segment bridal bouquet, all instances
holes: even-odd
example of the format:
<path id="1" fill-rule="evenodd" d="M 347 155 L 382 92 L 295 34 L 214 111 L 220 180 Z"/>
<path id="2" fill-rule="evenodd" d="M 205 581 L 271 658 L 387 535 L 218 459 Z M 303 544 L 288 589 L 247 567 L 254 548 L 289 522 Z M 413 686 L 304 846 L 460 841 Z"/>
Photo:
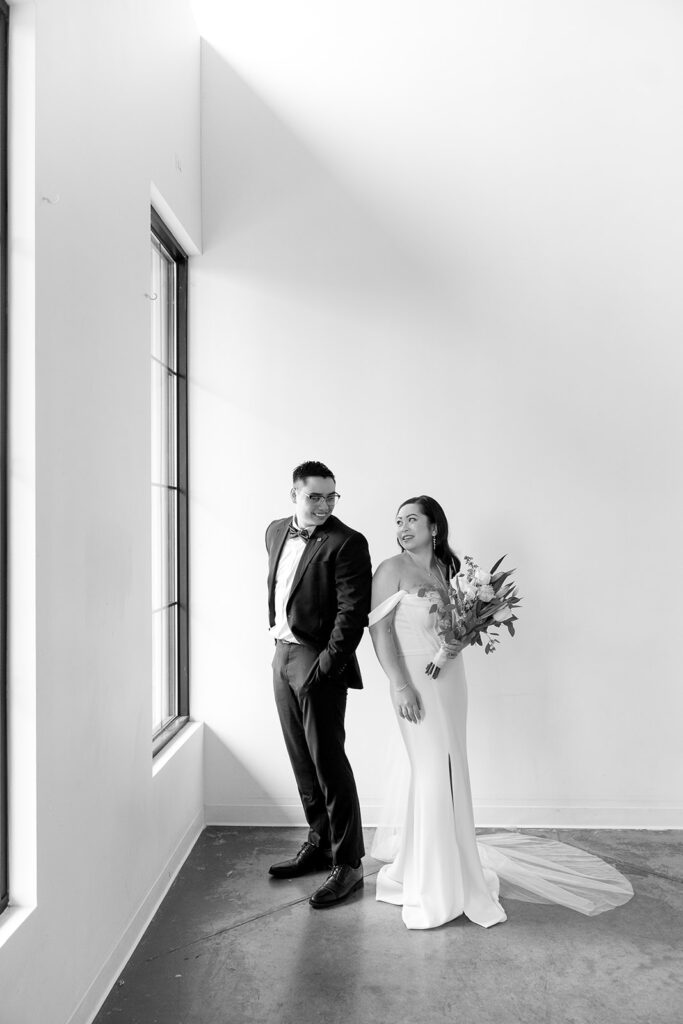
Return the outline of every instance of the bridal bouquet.
<path id="1" fill-rule="evenodd" d="M 436 678 L 448 659 L 456 656 L 465 647 L 471 644 L 483 645 L 486 654 L 492 653 L 499 642 L 498 627 L 505 626 L 514 637 L 514 622 L 518 619 L 513 610 L 521 601 L 516 592 L 516 584 L 509 578 L 515 570 L 501 571 L 500 567 L 505 557 L 500 558 L 489 572 L 482 571 L 470 556 L 464 556 L 465 568 L 448 583 L 448 599 L 445 603 L 441 594 L 429 610 L 437 615 L 436 629 L 442 644 L 435 657 L 426 667 L 426 674 Z M 424 586 L 417 593 L 424 597 L 438 592 Z"/>

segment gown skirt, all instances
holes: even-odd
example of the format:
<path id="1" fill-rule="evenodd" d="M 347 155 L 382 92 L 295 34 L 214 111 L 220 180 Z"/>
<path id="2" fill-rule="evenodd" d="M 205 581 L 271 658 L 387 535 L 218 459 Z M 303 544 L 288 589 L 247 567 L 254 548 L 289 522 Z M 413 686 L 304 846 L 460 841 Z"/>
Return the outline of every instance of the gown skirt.
<path id="1" fill-rule="evenodd" d="M 424 672 L 439 646 L 430 599 L 400 590 L 371 612 L 371 625 L 394 611 L 393 635 L 406 678 L 419 694 L 422 706 L 422 721 L 416 725 L 396 715 L 408 760 L 397 750 L 388 773 L 387 796 L 371 851 L 375 859 L 387 861 L 377 875 L 376 899 L 401 906 L 403 922 L 409 930 L 435 928 L 464 914 L 471 921 L 486 928 L 506 920 L 500 897 L 564 905 L 590 916 L 626 902 L 634 894 L 628 879 L 600 858 L 559 841 L 507 831 L 476 837 L 466 748 L 467 686 L 462 655 L 448 661 L 435 680 Z"/>

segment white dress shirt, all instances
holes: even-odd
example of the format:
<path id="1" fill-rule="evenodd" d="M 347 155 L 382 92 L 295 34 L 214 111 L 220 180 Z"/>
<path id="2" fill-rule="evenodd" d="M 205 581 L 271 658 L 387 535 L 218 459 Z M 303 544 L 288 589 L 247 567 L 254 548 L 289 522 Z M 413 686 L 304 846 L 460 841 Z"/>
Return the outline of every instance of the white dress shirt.
<path id="1" fill-rule="evenodd" d="M 286 606 L 291 590 L 293 581 L 306 544 L 304 538 L 288 536 L 281 553 L 276 572 L 274 599 L 275 615 L 275 623 L 269 631 L 275 640 L 283 640 L 292 643 L 299 643 L 291 631 L 286 615 Z M 309 536 L 313 534 L 316 527 L 308 527 Z M 298 529 L 298 525 L 295 518 L 293 524 Z"/>

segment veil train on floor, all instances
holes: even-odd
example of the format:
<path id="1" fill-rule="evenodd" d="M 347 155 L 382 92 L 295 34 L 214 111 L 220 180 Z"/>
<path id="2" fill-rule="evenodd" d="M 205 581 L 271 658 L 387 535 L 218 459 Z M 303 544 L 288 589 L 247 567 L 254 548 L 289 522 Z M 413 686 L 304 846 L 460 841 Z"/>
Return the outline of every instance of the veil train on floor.
<path id="1" fill-rule="evenodd" d="M 537 903 L 561 905 L 589 916 L 594 916 L 626 903 L 634 894 L 629 880 L 615 868 L 597 856 L 558 840 L 534 836 L 511 830 L 477 835 L 477 847 L 486 879 L 493 890 L 497 885 L 499 897 Z M 404 825 L 410 774 L 409 761 L 396 726 L 387 737 L 385 778 L 386 788 L 370 855 L 379 861 L 392 862 L 397 854 Z"/>

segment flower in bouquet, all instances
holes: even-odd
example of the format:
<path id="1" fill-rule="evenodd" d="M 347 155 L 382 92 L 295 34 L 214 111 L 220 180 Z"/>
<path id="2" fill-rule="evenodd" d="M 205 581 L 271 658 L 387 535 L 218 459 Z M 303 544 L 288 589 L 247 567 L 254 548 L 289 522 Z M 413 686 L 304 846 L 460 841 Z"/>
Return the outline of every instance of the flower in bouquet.
<path id="1" fill-rule="evenodd" d="M 488 573 L 481 570 L 470 556 L 464 556 L 464 569 L 449 581 L 447 593 L 422 587 L 418 592 L 420 596 L 435 596 L 430 611 L 436 615 L 436 630 L 440 640 L 440 649 L 426 668 L 426 674 L 436 678 L 448 659 L 456 656 L 464 647 L 475 643 L 485 648 L 485 653 L 492 653 L 499 642 L 498 627 L 505 626 L 514 637 L 515 609 L 520 603 L 516 585 L 510 578 L 514 570 L 501 571 L 500 567 L 505 557 L 500 558 Z"/>

